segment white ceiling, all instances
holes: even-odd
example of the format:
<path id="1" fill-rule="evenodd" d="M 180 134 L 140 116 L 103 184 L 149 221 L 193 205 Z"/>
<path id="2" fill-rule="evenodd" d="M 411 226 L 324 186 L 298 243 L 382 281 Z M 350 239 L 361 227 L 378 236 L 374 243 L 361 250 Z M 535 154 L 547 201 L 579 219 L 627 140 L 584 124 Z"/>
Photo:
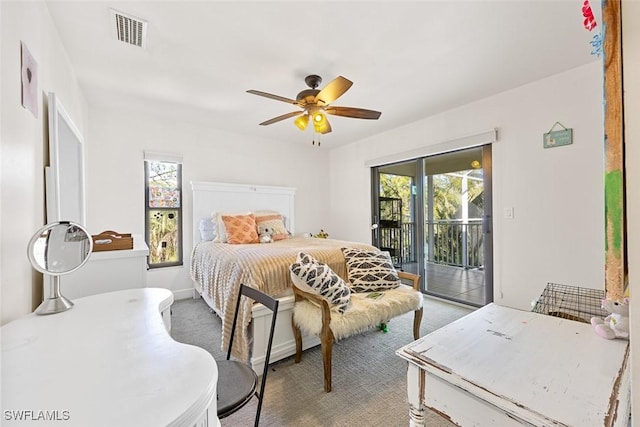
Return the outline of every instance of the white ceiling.
<path id="1" fill-rule="evenodd" d="M 256 137 L 296 143 L 311 143 L 312 134 L 309 128 L 303 134 L 290 119 L 264 127 L 257 123 L 297 109 L 289 104 L 245 93 L 250 88 L 292 98 L 305 88 L 304 76 L 317 73 L 324 78 L 321 87 L 340 74 L 355 83 L 334 105 L 365 108 L 383 112 L 378 121 L 329 116 L 333 132 L 322 137 L 322 148 L 352 142 L 595 60 L 589 42 L 594 35 L 582 27 L 582 0 L 536 1 L 357 1 L 349 2 L 327 1 L 223 1 L 48 1 L 48 7 L 89 104 L 128 111 L 150 113 Z M 148 21 L 147 44 L 145 50 L 116 41 L 111 28 L 110 7 Z"/>

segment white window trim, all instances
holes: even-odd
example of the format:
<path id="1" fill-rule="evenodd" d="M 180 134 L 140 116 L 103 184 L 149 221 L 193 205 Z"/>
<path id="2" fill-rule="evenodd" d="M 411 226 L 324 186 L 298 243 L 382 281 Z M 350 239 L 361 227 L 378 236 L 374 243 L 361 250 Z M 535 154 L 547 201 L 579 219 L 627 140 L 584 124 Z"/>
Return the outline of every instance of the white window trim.
<path id="1" fill-rule="evenodd" d="M 160 161 L 169 163 L 173 163 L 182 164 L 183 162 L 183 158 L 181 154 L 164 152 L 148 151 L 144 150 L 144 161 Z"/>
<path id="2" fill-rule="evenodd" d="M 372 167 L 386 165 L 429 156 L 483 145 L 495 143 L 497 140 L 497 128 L 492 130 L 480 133 L 458 138 L 403 152 L 389 155 L 365 161 L 365 167 Z"/>

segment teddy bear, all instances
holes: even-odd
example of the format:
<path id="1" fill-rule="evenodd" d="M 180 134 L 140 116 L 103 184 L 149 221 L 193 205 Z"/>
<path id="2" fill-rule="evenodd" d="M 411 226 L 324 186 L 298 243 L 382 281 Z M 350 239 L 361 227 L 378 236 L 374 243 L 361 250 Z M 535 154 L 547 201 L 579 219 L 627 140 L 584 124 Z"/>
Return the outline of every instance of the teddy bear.
<path id="1" fill-rule="evenodd" d="M 606 310 L 611 314 L 604 318 L 604 320 L 598 317 L 591 317 L 591 323 L 594 327 L 597 334 L 603 338 L 608 339 L 613 339 L 617 338 L 629 340 L 629 298 L 625 298 L 621 301 L 616 301 L 609 299 L 602 300 L 602 308 Z"/>
<path id="2" fill-rule="evenodd" d="M 261 224 L 259 225 L 258 226 L 258 230 L 259 239 L 260 243 L 271 243 L 274 241 L 272 237 L 273 233 L 275 232 L 273 228 Z"/>

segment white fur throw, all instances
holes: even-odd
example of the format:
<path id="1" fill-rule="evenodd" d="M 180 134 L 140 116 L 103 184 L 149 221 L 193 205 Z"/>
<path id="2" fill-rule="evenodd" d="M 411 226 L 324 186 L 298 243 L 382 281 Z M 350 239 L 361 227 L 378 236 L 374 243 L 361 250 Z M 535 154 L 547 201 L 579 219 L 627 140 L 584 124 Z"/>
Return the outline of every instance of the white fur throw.
<path id="1" fill-rule="evenodd" d="M 339 340 L 366 330 L 399 315 L 416 310 L 422 306 L 422 294 L 411 287 L 403 284 L 398 287 L 382 292 L 383 296 L 378 299 L 367 298 L 368 293 L 351 293 L 351 306 L 342 314 L 332 311 L 330 326 L 335 339 Z M 293 316 L 294 321 L 300 328 L 303 333 L 316 335 L 320 334 L 322 327 L 322 315 L 320 307 L 306 300 L 299 301 L 294 305 Z"/>

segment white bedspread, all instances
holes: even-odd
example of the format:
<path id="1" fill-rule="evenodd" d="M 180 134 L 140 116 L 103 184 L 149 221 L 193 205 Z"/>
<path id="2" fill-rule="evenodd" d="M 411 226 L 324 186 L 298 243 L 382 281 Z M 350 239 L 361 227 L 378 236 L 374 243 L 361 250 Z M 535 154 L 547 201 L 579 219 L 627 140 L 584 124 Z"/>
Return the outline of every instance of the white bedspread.
<path id="1" fill-rule="evenodd" d="M 268 244 L 244 244 L 236 245 L 208 242 L 201 242 L 194 249 L 191 260 L 191 278 L 201 285 L 203 294 L 207 295 L 213 308 L 222 319 L 222 350 L 227 350 L 239 286 L 243 284 L 257 289 L 271 296 L 278 297 L 283 296 L 292 285 L 288 267 L 295 262 L 297 254 L 301 251 L 309 254 L 330 267 L 347 282 L 347 273 L 345 261 L 341 248 L 348 247 L 376 250 L 377 249 L 367 244 L 331 239 L 294 237 Z M 233 354 L 240 359 L 248 361 L 251 356 L 250 351 L 248 327 L 251 320 L 251 302 L 245 299 L 241 304 L 238 323 L 234 340 Z"/>

